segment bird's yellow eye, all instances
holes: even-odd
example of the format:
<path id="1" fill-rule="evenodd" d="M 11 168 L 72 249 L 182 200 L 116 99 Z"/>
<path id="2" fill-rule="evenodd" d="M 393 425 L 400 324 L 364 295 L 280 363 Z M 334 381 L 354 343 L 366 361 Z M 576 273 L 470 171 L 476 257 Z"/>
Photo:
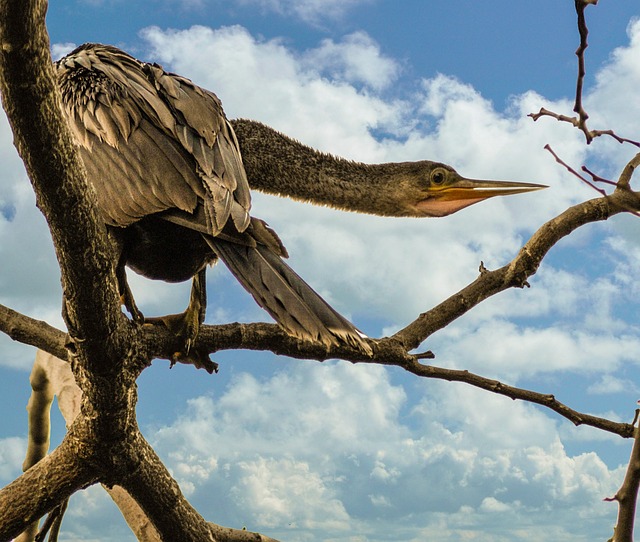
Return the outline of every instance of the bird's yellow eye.
<path id="1" fill-rule="evenodd" d="M 447 177 L 446 172 L 443 168 L 438 168 L 431 172 L 430 180 L 432 185 L 442 185 L 445 181 Z"/>

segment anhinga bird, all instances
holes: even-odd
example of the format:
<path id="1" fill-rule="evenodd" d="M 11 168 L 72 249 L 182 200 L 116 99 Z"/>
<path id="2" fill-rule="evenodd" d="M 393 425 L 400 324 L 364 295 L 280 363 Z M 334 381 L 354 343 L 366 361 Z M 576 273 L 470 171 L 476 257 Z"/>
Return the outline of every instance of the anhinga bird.
<path id="1" fill-rule="evenodd" d="M 331 346 L 342 341 L 369 352 L 361 332 L 334 310 L 281 259 L 288 255 L 278 236 L 261 220 L 251 217 L 249 184 L 234 129 L 226 118 L 218 97 L 187 79 L 165 71 L 158 65 L 139 61 L 115 47 L 87 43 L 55 63 L 62 104 L 105 221 L 118 243 L 119 257 L 117 268 L 119 286 L 125 305 L 134 318 L 142 319 L 125 280 L 124 265 L 147 277 L 175 283 L 194 278 L 190 303 L 186 313 L 166 322 L 186 337 L 188 350 L 204 318 L 206 303 L 205 268 L 220 258 L 255 299 L 290 335 Z M 542 189 L 537 184 L 471 180 L 460 177 L 450 166 L 429 161 L 375 165 L 358 164 L 313 151 L 263 125 L 249 121 L 235 121 L 246 145 L 252 187 L 354 211 L 393 216 L 444 216 L 489 197 Z"/>

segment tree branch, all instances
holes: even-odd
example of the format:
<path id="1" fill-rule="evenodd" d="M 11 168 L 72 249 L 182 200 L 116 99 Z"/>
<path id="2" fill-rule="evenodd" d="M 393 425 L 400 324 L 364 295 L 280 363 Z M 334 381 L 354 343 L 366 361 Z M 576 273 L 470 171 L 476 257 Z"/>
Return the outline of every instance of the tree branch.
<path id="1" fill-rule="evenodd" d="M 69 433 L 58 448 L 0 491 L 0 540 L 11 540 L 20 534 L 27 526 L 40 518 L 79 489 L 85 488 L 97 482 L 99 472 L 95 465 L 86 460 L 86 447 L 79 442 L 74 433 Z"/>
<path id="2" fill-rule="evenodd" d="M 45 217 L 50 228 L 62 274 L 63 289 L 66 302 L 64 314 L 71 337 L 82 343 L 85 352 L 91 351 L 92 364 L 108 364 L 108 355 L 105 351 L 105 344 L 115 346 L 115 330 L 125 331 L 125 320 L 120 309 L 113 262 L 113 251 L 106 235 L 106 229 L 96 210 L 95 196 L 87 185 L 85 170 L 76 150 L 61 110 L 59 92 L 54 82 L 53 66 L 49 52 L 49 39 L 45 28 L 46 0 L 1 0 L 0 5 L 0 90 L 3 104 L 13 131 L 15 145 L 24 162 L 35 191 L 38 205 Z M 121 349 L 126 352 L 126 346 L 119 344 Z"/>
<path id="3" fill-rule="evenodd" d="M 607 219 L 611 216 L 629 209 L 637 209 L 640 205 L 637 194 L 629 191 L 617 191 L 613 195 L 590 200 L 571 207 L 539 228 L 510 263 L 494 271 L 483 271 L 475 281 L 434 308 L 422 314 L 413 322 L 392 336 L 409 349 L 417 348 L 424 340 L 436 331 L 443 328 L 487 298 L 508 288 L 528 286 L 527 279 L 535 273 L 546 254 L 558 241 L 579 227 L 589 223 Z"/>
<path id="4" fill-rule="evenodd" d="M 478 388 L 511 398 L 532 402 L 551 409 L 577 426 L 586 425 L 612 433 L 628 439 L 634 435 L 634 424 L 616 422 L 574 410 L 559 401 L 551 394 L 545 394 L 507 385 L 499 381 L 480 376 L 465 370 L 458 370 L 448 369 L 426 365 L 422 365 L 416 361 L 410 365 L 403 367 L 408 371 L 419 376 L 466 383 Z"/>
<path id="5" fill-rule="evenodd" d="M 31 318 L 0 304 L 0 330 L 6 334 L 12 339 L 21 343 L 31 345 L 46 351 L 61 359 L 66 359 L 68 354 L 65 344 L 67 337 L 65 333 L 43 321 Z"/>
<path id="6" fill-rule="evenodd" d="M 593 137 L 586 125 L 586 122 L 589 117 L 582 104 L 582 100 L 584 77 L 586 73 L 585 64 L 585 52 L 588 46 L 588 31 L 585 18 L 584 11 L 591 2 L 583 0 L 575 0 L 575 7 L 578 19 L 578 27 L 580 38 L 580 44 L 575 54 L 578 58 L 578 74 L 576 86 L 576 91 L 575 102 L 573 111 L 578 114 L 579 119 L 577 125 L 584 133 L 588 144 L 592 141 Z"/>
<path id="7" fill-rule="evenodd" d="M 619 505 L 617 522 L 614 531 L 614 535 L 608 542 L 633 542 L 633 536 L 635 517 L 637 497 L 640 486 L 640 429 L 635 427 L 635 438 L 628 466 L 624 480 L 620 488 L 613 498 L 604 499 L 609 501 L 616 500 Z M 636 418 L 638 415 L 638 411 L 636 411 Z"/>

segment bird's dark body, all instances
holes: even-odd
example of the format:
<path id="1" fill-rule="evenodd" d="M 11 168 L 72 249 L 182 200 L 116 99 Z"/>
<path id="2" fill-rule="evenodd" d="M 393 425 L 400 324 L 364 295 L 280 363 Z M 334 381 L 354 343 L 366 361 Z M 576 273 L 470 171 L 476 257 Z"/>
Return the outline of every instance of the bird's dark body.
<path id="1" fill-rule="evenodd" d="M 172 223 L 152 215 L 124 228 L 111 227 L 112 231 L 120 240 L 122 248 L 122 257 L 126 264 L 137 273 L 151 279 L 175 283 L 189 280 L 207 265 L 213 263 L 217 260 L 217 256 L 204 239 L 201 233 Z"/>

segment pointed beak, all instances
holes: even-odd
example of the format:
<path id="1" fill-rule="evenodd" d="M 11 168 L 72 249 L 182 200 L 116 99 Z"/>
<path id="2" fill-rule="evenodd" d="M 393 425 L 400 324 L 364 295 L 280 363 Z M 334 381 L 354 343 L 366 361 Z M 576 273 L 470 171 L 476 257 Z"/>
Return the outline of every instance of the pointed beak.
<path id="1" fill-rule="evenodd" d="M 433 186 L 429 188 L 429 197 L 417 204 L 417 208 L 425 214 L 431 216 L 445 216 L 456 212 L 475 203 L 485 200 L 492 197 L 510 195 L 540 190 L 549 187 L 539 184 L 504 181 L 474 180 L 461 177 L 449 184 L 441 186 Z"/>

